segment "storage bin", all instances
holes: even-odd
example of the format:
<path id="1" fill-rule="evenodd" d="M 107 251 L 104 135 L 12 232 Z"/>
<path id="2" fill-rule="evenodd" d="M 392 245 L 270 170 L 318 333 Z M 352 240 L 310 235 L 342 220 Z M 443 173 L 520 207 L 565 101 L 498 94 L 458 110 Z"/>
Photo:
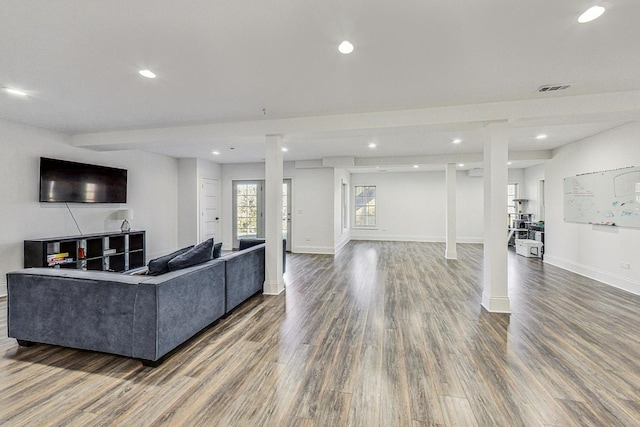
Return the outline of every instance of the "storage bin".
<path id="1" fill-rule="evenodd" d="M 515 239 L 516 254 L 527 257 L 534 257 L 541 258 L 542 254 L 542 249 L 543 243 L 539 241 L 528 239 Z"/>

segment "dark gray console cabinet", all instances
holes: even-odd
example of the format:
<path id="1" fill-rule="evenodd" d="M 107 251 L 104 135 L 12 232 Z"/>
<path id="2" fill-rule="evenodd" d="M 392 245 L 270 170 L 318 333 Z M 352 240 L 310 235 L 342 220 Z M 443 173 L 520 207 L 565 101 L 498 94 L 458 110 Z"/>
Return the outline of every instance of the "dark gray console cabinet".
<path id="1" fill-rule="evenodd" d="M 24 267 L 47 267 L 120 272 L 144 266 L 146 262 L 145 247 L 145 231 L 131 231 L 126 233 L 120 232 L 28 240 L 24 240 Z"/>

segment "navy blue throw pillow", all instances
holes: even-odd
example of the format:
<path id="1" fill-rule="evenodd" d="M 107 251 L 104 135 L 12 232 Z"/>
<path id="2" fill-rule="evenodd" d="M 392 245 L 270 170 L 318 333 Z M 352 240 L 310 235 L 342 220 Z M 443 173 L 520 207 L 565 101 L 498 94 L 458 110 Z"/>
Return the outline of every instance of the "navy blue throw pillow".
<path id="1" fill-rule="evenodd" d="M 168 265 L 169 261 L 177 256 L 187 252 L 188 251 L 193 248 L 193 246 L 189 246 L 178 250 L 174 252 L 152 260 L 148 264 L 148 275 L 157 276 L 169 272 L 169 268 Z"/>
<path id="2" fill-rule="evenodd" d="M 220 257 L 221 256 L 222 244 L 223 243 L 217 243 L 214 245 L 213 252 L 213 258 L 216 259 Z"/>
<path id="3" fill-rule="evenodd" d="M 169 271 L 174 271 L 202 263 L 213 259 L 213 248 L 214 244 L 213 239 L 209 239 L 204 242 L 199 244 L 188 251 L 171 259 L 168 263 Z"/>

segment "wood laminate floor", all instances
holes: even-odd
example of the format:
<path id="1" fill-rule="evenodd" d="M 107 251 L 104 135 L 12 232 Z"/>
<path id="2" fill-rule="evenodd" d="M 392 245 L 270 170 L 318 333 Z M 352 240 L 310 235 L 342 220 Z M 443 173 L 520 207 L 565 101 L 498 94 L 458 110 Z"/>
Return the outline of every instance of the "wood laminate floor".
<path id="1" fill-rule="evenodd" d="M 640 297 L 531 259 L 509 254 L 511 316 L 491 314 L 481 309 L 482 245 L 458 245 L 459 261 L 444 260 L 444 244 L 397 242 L 351 242 L 337 255 L 288 255 L 287 292 L 277 297 L 254 297 L 230 316 L 202 332 L 156 369 L 143 367 L 140 362 L 121 357 L 44 345 L 22 348 L 6 335 L 6 300 L 0 302 L 0 426 L 413 426 L 640 426 Z"/>

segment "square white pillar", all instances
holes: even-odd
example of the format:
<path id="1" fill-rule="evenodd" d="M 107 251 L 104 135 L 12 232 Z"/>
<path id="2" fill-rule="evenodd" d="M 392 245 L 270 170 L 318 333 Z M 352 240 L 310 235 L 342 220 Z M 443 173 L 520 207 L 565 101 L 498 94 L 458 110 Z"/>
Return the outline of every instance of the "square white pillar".
<path id="1" fill-rule="evenodd" d="M 456 220 L 457 222 L 456 215 L 457 210 L 456 205 L 456 177 L 457 172 L 455 163 L 449 163 L 446 167 L 446 189 L 447 193 L 446 210 L 446 240 L 445 259 L 457 259 Z"/>
<path id="2" fill-rule="evenodd" d="M 263 293 L 269 295 L 278 295 L 284 290 L 283 267 L 283 249 L 282 208 L 283 163 L 282 148 L 282 135 L 277 135 L 266 135 L 265 174 L 265 235 L 266 243 L 265 266 L 265 282 L 263 288 Z"/>
<path id="3" fill-rule="evenodd" d="M 510 313 L 510 303 L 508 293 L 507 248 L 506 240 L 507 232 L 507 188 L 508 170 L 507 166 L 508 156 L 508 128 L 506 122 L 499 122 L 488 125 L 488 136 L 484 142 L 484 288 L 482 296 L 482 304 L 489 312 Z"/>

